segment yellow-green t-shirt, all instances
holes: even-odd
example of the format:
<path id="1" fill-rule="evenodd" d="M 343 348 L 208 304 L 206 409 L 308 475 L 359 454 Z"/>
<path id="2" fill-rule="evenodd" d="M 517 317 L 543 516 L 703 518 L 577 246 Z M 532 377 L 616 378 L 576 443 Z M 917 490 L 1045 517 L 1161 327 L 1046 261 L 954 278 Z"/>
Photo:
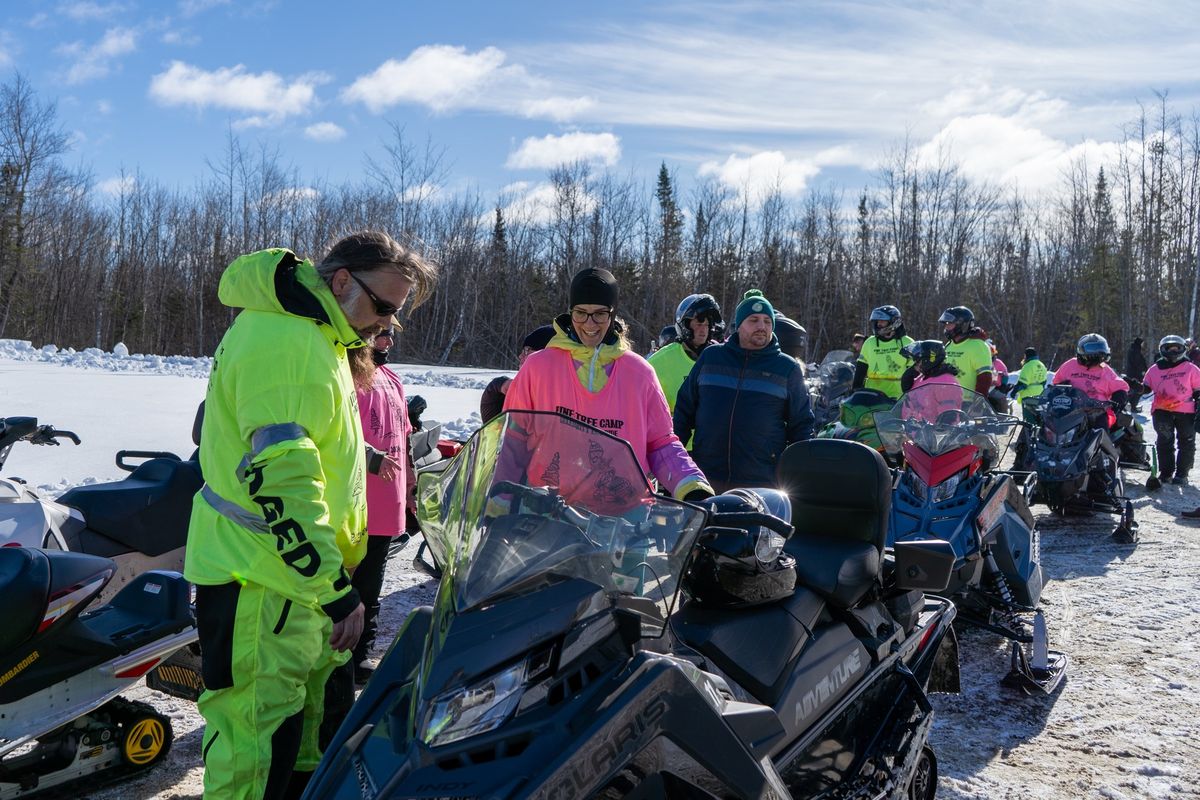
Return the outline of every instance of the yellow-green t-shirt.
<path id="1" fill-rule="evenodd" d="M 975 391 L 977 376 L 994 371 L 991 349 L 985 340 L 975 338 L 968 338 L 961 342 L 950 342 L 945 346 L 947 362 L 958 369 L 957 379 L 964 389 Z"/>
<path id="2" fill-rule="evenodd" d="M 892 398 L 897 398 L 901 395 L 900 378 L 911 364 L 911 360 L 901 353 L 901 349 L 914 341 L 911 337 L 905 336 L 885 341 L 873 335 L 863 342 L 858 361 L 867 365 L 867 373 L 864 383 L 864 388 L 878 390 Z"/>

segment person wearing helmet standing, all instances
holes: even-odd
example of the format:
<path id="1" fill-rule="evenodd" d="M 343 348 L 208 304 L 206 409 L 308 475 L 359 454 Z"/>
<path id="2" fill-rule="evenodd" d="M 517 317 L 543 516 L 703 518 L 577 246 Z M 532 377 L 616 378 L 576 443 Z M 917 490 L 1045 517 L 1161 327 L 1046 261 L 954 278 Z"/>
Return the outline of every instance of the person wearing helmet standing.
<path id="1" fill-rule="evenodd" d="M 1017 382 L 1013 390 L 1013 396 L 1021 404 L 1026 421 L 1031 421 L 1027 407 L 1032 405 L 1032 400 L 1041 395 L 1044 390 L 1048 372 L 1046 366 L 1040 359 L 1036 349 L 1032 347 L 1026 347 L 1022 365 L 1017 377 Z"/>
<path id="2" fill-rule="evenodd" d="M 871 334 L 864 342 L 857 360 L 853 385 L 854 389 L 866 388 L 880 391 L 894 399 L 901 395 L 900 380 L 910 363 L 903 350 L 915 341 L 906 335 L 900 311 L 895 305 L 885 305 L 874 309 L 871 313 L 869 323 Z"/>
<path id="3" fill-rule="evenodd" d="M 946 309 L 937 321 L 942 324 L 945 342 L 946 360 L 957 369 L 959 384 L 965 389 L 974 391 L 986 397 L 992 388 L 994 368 L 991 350 L 986 341 L 986 336 L 980 328 L 976 326 L 973 312 L 965 306 L 957 306 Z"/>
<path id="4" fill-rule="evenodd" d="M 1186 358 L 1186 343 L 1180 335 L 1167 335 L 1160 341 L 1158 352 L 1159 357 L 1145 373 L 1143 382 L 1147 390 L 1153 394 L 1152 416 L 1157 438 L 1157 447 L 1160 473 L 1158 478 L 1164 483 L 1187 485 L 1189 472 L 1194 464 L 1196 395 L 1200 390 L 1200 369 Z"/>
<path id="5" fill-rule="evenodd" d="M 647 360 L 657 376 L 668 402 L 669 409 L 673 413 L 679 388 L 687 377 L 700 353 L 720 338 L 724 331 L 724 325 L 719 304 L 711 294 L 692 294 L 682 300 L 677 308 L 673 342 L 661 345 Z"/>

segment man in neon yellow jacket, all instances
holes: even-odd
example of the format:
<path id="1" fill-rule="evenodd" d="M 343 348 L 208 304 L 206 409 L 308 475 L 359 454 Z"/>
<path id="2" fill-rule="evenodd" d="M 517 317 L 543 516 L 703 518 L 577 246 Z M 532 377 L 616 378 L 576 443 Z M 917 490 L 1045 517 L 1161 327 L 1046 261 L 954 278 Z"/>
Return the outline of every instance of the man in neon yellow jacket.
<path id="1" fill-rule="evenodd" d="M 241 311 L 217 349 L 206 396 L 199 460 L 207 483 L 194 498 L 184 576 L 197 585 L 196 609 L 206 689 L 197 704 L 207 724 L 203 742 L 206 798 L 278 798 L 301 787 L 320 759 L 317 735 L 322 716 L 325 682 L 335 666 L 346 661 L 362 630 L 363 607 L 347 576 L 365 552 L 365 449 L 349 361 L 365 342 L 390 325 L 413 287 L 418 304 L 432 289 L 434 268 L 381 232 L 348 235 L 316 266 L 280 248 L 240 256 L 222 275 L 218 295 L 223 304 Z"/>

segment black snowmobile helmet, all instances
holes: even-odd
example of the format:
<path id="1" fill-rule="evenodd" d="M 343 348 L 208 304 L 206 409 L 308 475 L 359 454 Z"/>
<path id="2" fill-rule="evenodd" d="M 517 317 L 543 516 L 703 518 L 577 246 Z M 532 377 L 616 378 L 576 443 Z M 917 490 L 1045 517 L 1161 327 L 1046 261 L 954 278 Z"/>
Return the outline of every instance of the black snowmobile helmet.
<path id="1" fill-rule="evenodd" d="M 784 538 L 770 529 L 755 525 L 746 529 L 748 536 L 736 536 L 710 546 L 700 545 L 695 548 L 692 562 L 684 579 L 684 587 L 699 605 L 715 608 L 740 608 L 775 602 L 794 594 L 796 582 L 795 559 L 783 552 Z M 717 525 L 721 514 L 769 513 L 790 523 L 790 502 L 784 492 L 772 489 L 736 489 L 701 501 L 715 516 Z"/>
<path id="2" fill-rule="evenodd" d="M 903 335 L 903 324 L 900 310 L 895 305 L 883 305 L 872 310 L 870 315 L 868 328 L 872 334 L 884 341 L 889 341 L 895 337 Z"/>
<path id="3" fill-rule="evenodd" d="M 1027 362 L 1031 360 L 1038 359 L 1039 357 L 1036 349 L 1032 347 L 1027 347 L 1024 351 L 1024 360 Z"/>
<path id="4" fill-rule="evenodd" d="M 1086 367 L 1096 366 L 1109 360 L 1111 356 L 1111 351 L 1107 340 L 1101 335 L 1097 333 L 1088 333 L 1079 339 L 1076 348 L 1076 356 L 1079 363 Z"/>
<path id="5" fill-rule="evenodd" d="M 662 328 L 657 338 L 657 346 L 661 348 L 665 347 L 677 340 L 677 329 L 675 325 L 669 325 Z"/>
<path id="6" fill-rule="evenodd" d="M 686 321 L 699 318 L 708 322 L 709 326 L 709 341 L 716 341 L 723 338 L 725 328 L 719 304 L 711 294 L 692 294 L 682 300 L 678 306 L 675 317 L 676 339 L 686 345 L 691 345 L 693 337 L 692 330 Z"/>
<path id="7" fill-rule="evenodd" d="M 968 335 L 974 326 L 975 318 L 973 312 L 967 307 L 961 306 L 947 308 L 939 318 L 938 322 L 947 325 L 953 322 L 954 326 L 948 333 L 950 338 L 959 336 L 964 337 Z"/>
<path id="8" fill-rule="evenodd" d="M 902 353 L 911 359 L 918 372 L 923 375 L 927 375 L 935 369 L 946 362 L 946 352 L 944 344 L 938 340 L 922 340 L 913 343 L 903 348 Z"/>
<path id="9" fill-rule="evenodd" d="M 776 311 L 775 318 L 774 332 L 779 342 L 780 348 L 784 353 L 803 363 L 807 357 L 808 339 L 806 329 L 801 325 L 780 312 Z"/>
<path id="10" fill-rule="evenodd" d="M 1185 358 L 1187 349 L 1186 343 L 1182 336 L 1174 335 L 1167 335 L 1161 339 L 1158 348 L 1160 356 L 1167 361 L 1172 364 L 1181 362 Z"/>

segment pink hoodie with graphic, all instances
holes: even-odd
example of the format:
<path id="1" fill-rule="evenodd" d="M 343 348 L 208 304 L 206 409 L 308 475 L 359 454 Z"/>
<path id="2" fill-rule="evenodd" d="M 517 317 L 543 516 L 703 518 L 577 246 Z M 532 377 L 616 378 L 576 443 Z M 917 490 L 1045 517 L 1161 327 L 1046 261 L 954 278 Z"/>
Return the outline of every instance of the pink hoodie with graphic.
<path id="1" fill-rule="evenodd" d="M 1162 410 L 1171 412 L 1191 414 L 1195 412 L 1195 404 L 1192 398 L 1194 392 L 1200 390 L 1200 368 L 1186 359 L 1163 369 L 1160 365 L 1161 361 L 1152 365 L 1143 378 L 1143 383 L 1154 395 L 1152 411 Z"/>
<path id="2" fill-rule="evenodd" d="M 674 433 L 670 412 L 656 375 L 648 363 L 638 355 L 626 351 L 607 364 L 607 378 L 599 391 L 589 391 L 580 381 L 572 354 L 552 344 L 547 349 L 528 355 L 509 388 L 504 405 L 505 411 L 518 410 L 556 411 L 599 428 L 629 443 L 643 471 L 655 477 L 662 486 L 677 497 L 707 482 Z M 538 442 L 527 471 L 531 477 L 558 474 L 562 465 L 554 461 L 557 450 L 546 442 Z"/>
<path id="3" fill-rule="evenodd" d="M 1109 401 L 1114 393 L 1118 391 L 1128 392 L 1130 386 L 1107 363 L 1092 367 L 1086 367 L 1080 364 L 1077 359 L 1072 358 L 1062 364 L 1055 373 L 1052 383 L 1056 385 L 1068 383 L 1097 401 Z"/>

